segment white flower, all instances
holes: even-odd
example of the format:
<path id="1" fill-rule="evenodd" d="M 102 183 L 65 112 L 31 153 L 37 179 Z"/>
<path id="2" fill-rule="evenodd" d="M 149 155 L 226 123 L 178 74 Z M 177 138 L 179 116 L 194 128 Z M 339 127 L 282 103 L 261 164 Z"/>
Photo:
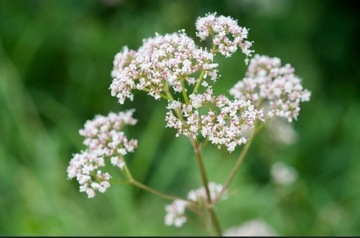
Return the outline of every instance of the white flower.
<path id="1" fill-rule="evenodd" d="M 177 199 L 165 207 L 166 213 L 164 220 L 165 224 L 169 226 L 173 225 L 177 227 L 181 227 L 187 220 L 185 214 L 186 208 L 193 205 L 191 202 L 183 200 Z M 207 204 L 207 197 L 206 192 L 204 187 L 190 191 L 187 196 L 188 199 L 195 202 L 199 205 Z M 215 201 L 220 194 L 224 187 L 220 184 L 217 184 L 213 182 L 209 182 L 208 186 L 210 194 L 212 201 Z M 226 199 L 227 195 L 226 191 L 221 199 Z"/>
<path id="2" fill-rule="evenodd" d="M 224 236 L 278 236 L 277 232 L 268 224 L 264 221 L 261 219 L 254 219 L 256 220 L 251 220 L 244 223 L 241 226 L 237 227 L 233 227 L 228 229 L 224 232 Z"/>
<path id="3" fill-rule="evenodd" d="M 199 202 L 205 204 L 207 200 L 206 189 L 203 187 L 200 188 L 195 190 L 191 190 L 188 194 L 187 198 L 195 202 Z M 209 190 L 212 201 L 215 201 L 220 194 L 223 189 L 223 187 L 221 184 L 217 184 L 213 182 L 209 182 L 208 185 Z M 225 199 L 227 197 L 226 193 L 222 198 L 223 199 Z"/>
<path id="4" fill-rule="evenodd" d="M 183 200 L 177 199 L 170 203 L 172 204 L 166 206 L 166 210 L 167 214 L 165 216 L 165 225 L 169 226 L 173 225 L 177 227 L 181 227 L 187 220 L 186 216 L 184 215 L 186 206 L 188 205 L 188 202 Z"/>

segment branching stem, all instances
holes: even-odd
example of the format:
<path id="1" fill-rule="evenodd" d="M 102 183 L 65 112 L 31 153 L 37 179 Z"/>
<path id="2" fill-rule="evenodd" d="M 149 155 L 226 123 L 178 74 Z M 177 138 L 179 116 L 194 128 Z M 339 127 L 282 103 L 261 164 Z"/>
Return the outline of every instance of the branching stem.
<path id="1" fill-rule="evenodd" d="M 127 166 L 125 166 L 124 171 L 125 175 L 128 179 L 128 182 L 133 185 L 146 191 L 154 194 L 165 199 L 172 200 L 181 199 L 179 200 L 189 201 L 187 199 L 171 195 L 161 192 L 146 185 L 139 182 L 133 178 Z"/>

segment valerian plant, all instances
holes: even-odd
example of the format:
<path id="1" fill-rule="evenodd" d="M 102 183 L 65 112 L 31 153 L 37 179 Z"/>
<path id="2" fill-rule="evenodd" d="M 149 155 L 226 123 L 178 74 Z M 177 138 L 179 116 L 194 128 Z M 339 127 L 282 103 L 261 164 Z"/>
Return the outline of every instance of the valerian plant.
<path id="1" fill-rule="evenodd" d="M 198 18 L 196 22 L 196 35 L 203 41 L 208 40 L 210 48 L 199 47 L 183 30 L 171 34 L 159 35 L 145 39 L 137 51 L 125 47 L 115 55 L 113 68 L 111 75 L 113 79 L 110 87 L 111 95 L 117 97 L 119 103 L 123 104 L 128 100 L 134 100 L 133 90 L 143 91 L 156 100 L 163 100 L 167 102 L 165 119 L 167 127 L 176 129 L 176 136 L 187 136 L 194 151 L 202 181 L 202 187 L 193 190 L 183 197 L 170 195 L 154 189 L 136 180 L 132 175 L 124 158 L 129 153 L 133 153 L 137 147 L 137 140 L 128 138 L 124 131 L 124 127 L 136 125 L 137 120 L 133 118 L 133 109 L 104 116 L 97 115 L 94 119 L 86 122 L 84 128 L 80 130 L 80 135 L 84 137 L 85 150 L 73 155 L 67 170 L 68 178 L 76 178 L 80 185 L 80 192 L 85 192 L 90 199 L 98 192 L 104 193 L 112 184 L 112 176 L 103 170 L 108 163 L 119 169 L 126 182 L 171 201 L 165 208 L 166 213 L 164 221 L 166 225 L 182 226 L 188 219 L 186 211 L 192 212 L 204 220 L 203 226 L 207 232 L 222 235 L 220 223 L 214 209 L 217 203 L 228 196 L 228 189 L 254 138 L 261 128 L 275 117 L 285 118 L 289 123 L 298 118 L 301 103 L 310 100 L 310 92 L 302 87 L 300 78 L 294 74 L 294 68 L 287 64 L 283 65 L 279 58 L 255 54 L 251 48 L 252 42 L 248 41 L 248 29 L 240 26 L 234 19 L 213 13 Z M 231 153 L 239 146 L 244 145 L 228 176 L 221 185 L 210 181 L 205 167 L 202 152 L 209 143 L 219 148 L 224 147 Z M 214 95 L 213 86 L 219 80 L 218 64 L 213 60 L 218 53 L 229 59 L 239 49 L 245 56 L 245 63 L 248 67 L 244 78 L 234 84 L 227 95 Z"/>

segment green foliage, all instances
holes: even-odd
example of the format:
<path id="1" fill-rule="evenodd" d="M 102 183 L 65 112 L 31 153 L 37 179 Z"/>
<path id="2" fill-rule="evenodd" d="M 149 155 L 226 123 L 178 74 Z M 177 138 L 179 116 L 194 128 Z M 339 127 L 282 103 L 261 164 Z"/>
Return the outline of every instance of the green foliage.
<path id="1" fill-rule="evenodd" d="M 268 139 L 265 132 L 257 139 L 231 187 L 233 195 L 216 207 L 222 226 L 226 228 L 239 225 L 248 219 L 263 218 L 282 235 L 360 235 L 360 229 L 360 159 L 360 113 L 359 40 L 356 33 L 360 31 L 358 14 L 351 4 L 335 1 L 234 1 L 183 1 L 78 0 L 49 1 L 43 0 L 5 0 L 0 3 L 0 235 L 203 235 L 202 231 L 188 224 L 180 229 L 164 226 L 163 221 L 167 201 L 125 185 L 113 185 L 108 192 L 89 200 L 84 193 L 79 193 L 77 183 L 66 179 L 66 168 L 72 154 L 83 149 L 78 131 L 84 122 L 96 115 L 135 107 L 139 124 L 130 131 L 131 137 L 139 139 L 139 149 L 128 161 L 135 177 L 152 187 L 177 195 L 184 195 L 201 184 L 196 162 L 191 146 L 183 137 L 175 138 L 175 131 L 164 127 L 165 105 L 157 105 L 153 99 L 142 94 L 135 94 L 135 100 L 124 105 L 117 104 L 117 98 L 111 97 L 109 90 L 113 56 L 125 45 L 137 49 L 143 38 L 154 36 L 155 32 L 170 33 L 184 28 L 190 36 L 194 36 L 194 23 L 197 17 L 211 11 L 238 19 L 240 25 L 250 28 L 249 39 L 255 42 L 254 48 L 257 53 L 278 57 L 294 66 L 305 87 L 312 91 L 311 101 L 303 104 L 299 118 L 294 124 L 299 139 L 292 145 L 280 146 Z M 225 151 L 208 147 L 204 154 L 210 180 L 222 183 L 240 151 L 229 154 Z M 221 76 L 215 90 L 225 92 L 244 75 L 243 56 L 238 54 L 230 59 L 222 59 Z M 269 177 L 271 164 L 279 159 L 297 168 L 299 178 L 291 187 L 282 187 L 274 184 Z"/>

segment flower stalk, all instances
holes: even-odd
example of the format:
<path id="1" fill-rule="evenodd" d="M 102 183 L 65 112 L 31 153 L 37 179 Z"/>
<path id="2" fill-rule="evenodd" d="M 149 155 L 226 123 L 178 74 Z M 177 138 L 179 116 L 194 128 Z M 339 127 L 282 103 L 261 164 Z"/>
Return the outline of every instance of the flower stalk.
<path id="1" fill-rule="evenodd" d="M 206 170 L 201 152 L 199 143 L 195 140 L 193 140 L 192 143 L 197 160 L 201 176 L 202 182 L 206 192 L 207 204 L 211 204 L 212 200 L 209 188 L 208 186 L 209 182 L 207 175 Z M 213 208 L 212 207 L 206 206 L 211 218 L 211 221 L 214 226 L 215 231 L 218 236 L 222 236 L 222 232 L 220 224 L 216 214 Z"/>

